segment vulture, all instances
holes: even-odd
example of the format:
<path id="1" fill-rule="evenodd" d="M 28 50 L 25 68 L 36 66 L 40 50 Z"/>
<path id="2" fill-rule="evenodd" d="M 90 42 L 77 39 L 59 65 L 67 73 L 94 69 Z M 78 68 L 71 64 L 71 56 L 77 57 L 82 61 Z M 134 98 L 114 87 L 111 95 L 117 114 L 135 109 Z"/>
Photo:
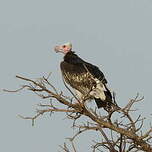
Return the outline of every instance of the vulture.
<path id="1" fill-rule="evenodd" d="M 82 59 L 77 55 L 76 55 L 74 51 L 72 51 L 72 44 L 68 42 L 62 45 L 55 46 L 54 50 L 55 50 L 56 53 L 60 52 L 64 54 L 64 56 L 63 60 L 60 64 L 60 66 L 64 81 L 74 89 L 76 94 L 77 100 L 78 98 L 81 103 L 85 97 L 88 97 L 88 99 L 94 99 L 98 108 L 102 108 L 102 107 L 107 111 L 106 109 L 108 109 L 111 107 L 112 99 L 112 95 L 110 91 L 107 86 L 107 81 L 104 75 L 99 69 L 98 67 L 92 64 L 87 62 Z"/>

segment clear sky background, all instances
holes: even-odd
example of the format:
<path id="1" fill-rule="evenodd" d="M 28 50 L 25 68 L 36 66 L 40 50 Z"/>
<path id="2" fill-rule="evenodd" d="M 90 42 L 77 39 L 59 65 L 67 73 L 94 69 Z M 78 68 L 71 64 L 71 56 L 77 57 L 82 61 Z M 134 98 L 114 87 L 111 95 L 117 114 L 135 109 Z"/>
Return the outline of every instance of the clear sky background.
<path id="1" fill-rule="evenodd" d="M 124 106 L 129 99 L 136 96 L 137 91 L 146 98 L 143 103 L 137 104 L 140 113 L 144 116 L 150 119 L 152 97 L 151 89 L 152 84 L 151 80 L 152 76 L 152 1 L 150 0 L 60 0 L 0 0 L 0 67 L 1 71 L 0 84 L 0 88 L 16 89 L 24 83 L 14 77 L 18 74 L 30 78 L 38 78 L 52 72 L 51 80 L 59 90 L 65 90 L 60 73 L 59 64 L 62 59 L 62 55 L 56 54 L 53 50 L 53 46 L 69 41 L 73 42 L 73 50 L 84 59 L 96 65 L 104 72 L 109 84 L 110 88 L 116 92 L 119 105 Z M 66 140 L 65 138 L 72 136 L 74 131 L 70 128 L 73 123 L 65 119 L 65 115 L 61 114 L 56 114 L 51 117 L 45 115 L 37 120 L 33 128 L 30 121 L 21 119 L 16 115 L 21 114 L 25 116 L 31 116 L 35 113 L 36 105 L 42 102 L 38 97 L 27 91 L 22 91 L 19 93 L 13 94 L 0 91 L 0 151 L 7 152 L 55 152 L 61 149 L 58 146 L 63 144 Z M 78 138 L 77 143 L 78 151 L 91 151 L 87 144 L 92 142 L 92 138 L 97 135 L 91 133 L 80 136 L 83 138 Z M 146 127 L 149 127 L 149 120 L 147 120 Z"/>

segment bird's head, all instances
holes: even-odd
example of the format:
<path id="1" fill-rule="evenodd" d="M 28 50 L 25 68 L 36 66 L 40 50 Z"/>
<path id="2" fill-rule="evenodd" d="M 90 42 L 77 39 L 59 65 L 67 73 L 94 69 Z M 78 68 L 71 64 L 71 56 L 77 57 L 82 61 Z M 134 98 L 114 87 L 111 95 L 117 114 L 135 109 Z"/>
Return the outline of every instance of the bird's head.
<path id="1" fill-rule="evenodd" d="M 66 54 L 72 50 L 72 44 L 69 42 L 66 43 L 62 45 L 56 46 L 55 45 L 54 51 L 55 49 L 56 53 L 60 52 L 64 54 Z"/>

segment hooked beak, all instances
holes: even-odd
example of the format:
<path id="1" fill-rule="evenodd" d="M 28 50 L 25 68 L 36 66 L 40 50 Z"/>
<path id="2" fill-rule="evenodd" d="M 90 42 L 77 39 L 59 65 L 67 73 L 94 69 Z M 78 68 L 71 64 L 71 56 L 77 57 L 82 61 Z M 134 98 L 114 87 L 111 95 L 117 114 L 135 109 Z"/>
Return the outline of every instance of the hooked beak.
<path id="1" fill-rule="evenodd" d="M 61 52 L 62 52 L 62 50 L 60 46 L 55 46 L 54 50 L 56 53 Z"/>

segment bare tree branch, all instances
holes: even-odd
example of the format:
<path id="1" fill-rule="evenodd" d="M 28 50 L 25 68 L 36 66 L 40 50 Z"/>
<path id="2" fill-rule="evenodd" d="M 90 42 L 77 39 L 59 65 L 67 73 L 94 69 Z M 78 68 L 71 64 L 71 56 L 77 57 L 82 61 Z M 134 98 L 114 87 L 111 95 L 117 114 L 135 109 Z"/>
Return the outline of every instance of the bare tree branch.
<path id="1" fill-rule="evenodd" d="M 83 103 L 89 98 L 85 97 L 84 101 L 79 101 L 75 95 L 68 87 L 64 81 L 64 83 L 67 89 L 72 93 L 73 97 L 70 97 L 65 96 L 62 91 L 60 93 L 49 81 L 50 73 L 48 77 L 43 77 L 38 80 L 34 80 L 19 76 L 15 76 L 19 79 L 23 80 L 27 83 L 17 90 L 11 91 L 4 89 L 5 92 L 18 92 L 24 89 L 29 90 L 37 95 L 43 99 L 49 99 L 50 103 L 44 104 L 45 103 L 38 104 L 42 109 L 37 110 L 37 114 L 32 117 L 24 117 L 20 115 L 19 116 L 24 119 L 28 119 L 32 120 L 32 125 L 34 125 L 34 121 L 40 116 L 44 114 L 44 113 L 61 112 L 65 113 L 68 119 L 73 119 L 73 128 L 77 128 L 78 132 L 71 138 L 69 138 L 72 146 L 72 151 L 77 152 L 74 143 L 74 139 L 82 133 L 87 131 L 92 130 L 100 132 L 100 136 L 102 137 L 102 141 L 96 143 L 93 147 L 94 152 L 97 150 L 101 152 L 103 148 L 112 152 L 128 152 L 132 150 L 138 151 L 140 150 L 148 152 L 152 152 L 152 148 L 151 144 L 152 140 L 152 127 L 144 133 L 141 134 L 143 128 L 144 120 L 140 115 L 134 120 L 131 113 L 135 112 L 132 109 L 133 105 L 138 102 L 143 101 L 144 97 L 139 98 L 139 94 L 133 99 L 130 100 L 125 107 L 122 108 L 117 106 L 114 106 L 113 110 L 107 114 L 101 115 L 98 109 L 89 108 Z M 64 146 L 60 146 L 64 152 L 71 152 L 65 143 Z M 87 119 L 83 126 L 79 124 L 82 116 Z M 64 105 L 64 108 L 60 108 L 60 106 L 54 106 L 53 102 L 54 103 L 58 103 Z M 112 116 L 115 114 L 119 114 L 121 118 L 116 117 L 116 118 Z M 74 97 L 76 101 L 72 101 Z M 116 103 L 116 101 L 114 94 L 114 99 Z M 79 118 L 80 121 L 76 122 Z M 114 104 L 117 105 L 117 103 Z"/>

